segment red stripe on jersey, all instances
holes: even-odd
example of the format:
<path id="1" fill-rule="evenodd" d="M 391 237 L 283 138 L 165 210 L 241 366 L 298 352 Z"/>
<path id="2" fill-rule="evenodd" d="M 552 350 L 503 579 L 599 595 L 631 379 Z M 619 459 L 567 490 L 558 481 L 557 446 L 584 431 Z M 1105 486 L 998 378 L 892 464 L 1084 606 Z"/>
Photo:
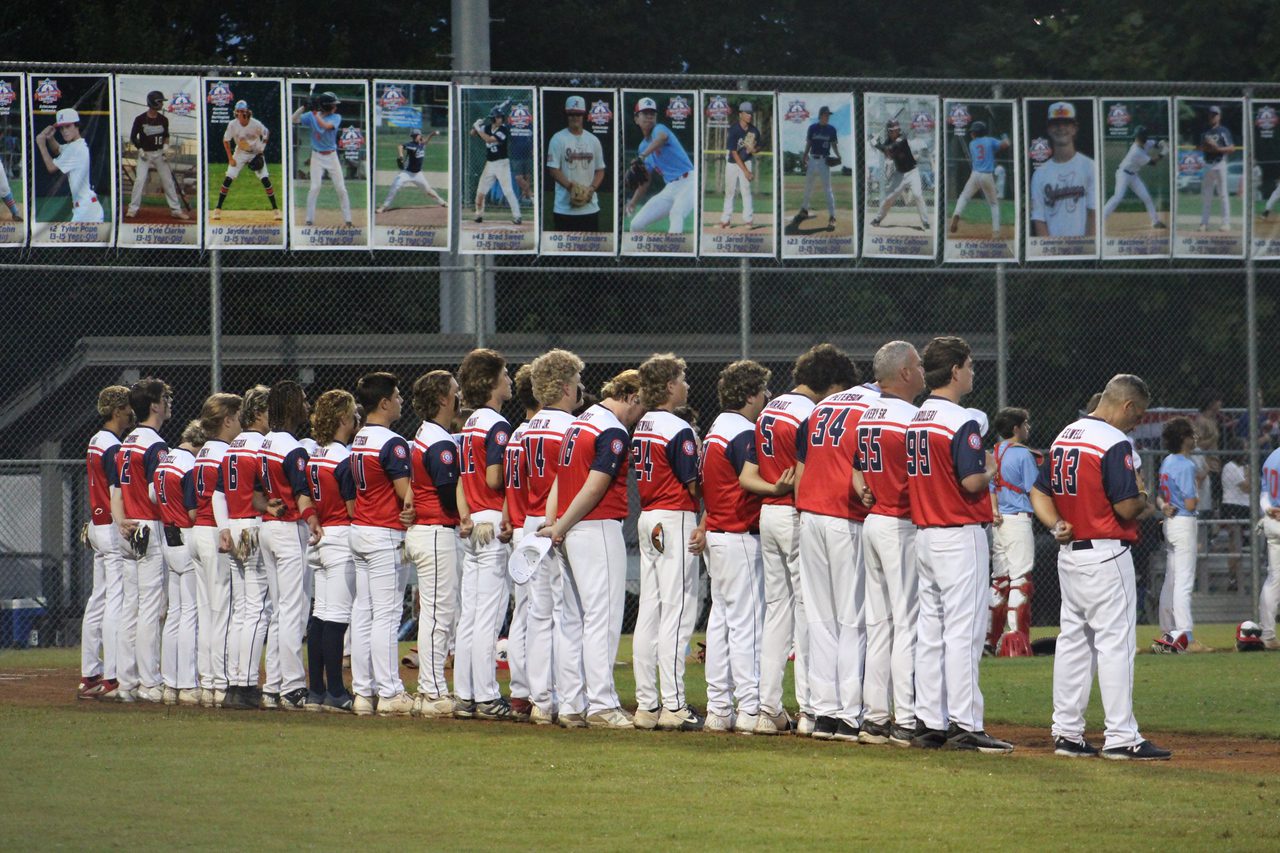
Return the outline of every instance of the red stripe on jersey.
<path id="1" fill-rule="evenodd" d="M 858 445 L 857 427 L 866 409 L 878 400 L 879 392 L 862 385 L 830 396 L 816 404 L 808 418 L 802 439 L 806 445 L 804 470 L 796 496 L 796 508 L 801 511 L 857 521 L 863 521 L 869 512 L 853 489 L 852 472 Z"/>
<path id="2" fill-rule="evenodd" d="M 761 477 L 768 482 L 776 483 L 783 471 L 796 465 L 796 439 L 799 426 L 811 413 L 815 404 L 806 396 L 792 392 L 771 400 L 761 413 L 755 424 L 755 441 L 758 467 Z M 763 498 L 764 504 L 795 506 L 795 496 L 793 491 L 781 496 L 768 496 Z"/>
<path id="3" fill-rule="evenodd" d="M 1116 539 L 1135 542 L 1138 537 L 1138 521 L 1122 520 L 1115 515 L 1114 508 L 1105 491 L 1102 468 L 1103 458 L 1112 447 L 1123 442 L 1128 446 L 1129 440 L 1121 431 L 1096 418 L 1084 418 L 1066 427 L 1051 446 L 1047 463 L 1050 467 L 1052 498 L 1061 517 L 1073 526 L 1073 539 Z M 1093 441 L 1085 442 L 1077 440 L 1085 434 Z"/>
<path id="4" fill-rule="evenodd" d="M 726 452 L 730 442 L 745 431 L 754 434 L 754 424 L 736 412 L 725 412 L 718 416 L 704 442 L 701 463 L 701 476 L 706 530 L 713 532 L 745 532 L 758 533 L 761 497 L 743 489 L 739 483 L 738 472 Z"/>
<path id="5" fill-rule="evenodd" d="M 524 461 L 528 485 L 528 516 L 545 517 L 547 497 L 559 471 L 563 439 L 575 420 L 571 414 L 562 410 L 546 408 L 540 411 L 530 420 L 524 434 L 525 453 Z"/>

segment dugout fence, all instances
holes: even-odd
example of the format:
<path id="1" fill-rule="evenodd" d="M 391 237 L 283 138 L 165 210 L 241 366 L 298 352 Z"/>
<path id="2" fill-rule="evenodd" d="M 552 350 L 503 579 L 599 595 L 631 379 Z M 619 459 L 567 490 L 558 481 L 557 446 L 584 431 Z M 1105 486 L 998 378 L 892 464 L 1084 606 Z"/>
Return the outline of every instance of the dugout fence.
<path id="1" fill-rule="evenodd" d="M 789 389 L 791 361 L 811 344 L 829 339 L 851 353 L 865 372 L 879 344 L 897 337 L 921 344 L 936 334 L 961 334 L 973 344 L 979 372 L 971 404 L 992 413 L 1004 404 L 1031 410 L 1033 445 L 1043 446 L 1116 371 L 1137 372 L 1151 383 L 1155 405 L 1195 409 L 1208 388 L 1238 412 L 1220 417 L 1221 443 L 1209 451 L 1216 464 L 1235 455 L 1253 472 L 1280 439 L 1264 407 L 1280 399 L 1280 337 L 1275 334 L 1280 267 L 1252 261 L 1196 260 L 1053 262 L 953 266 L 917 261 L 464 256 L 413 252 L 167 251 L 30 247 L 0 253 L 0 277 L 8 308 L 2 315 L 0 401 L 0 600 L 32 600 L 46 608 L 38 641 L 75 643 L 89 580 L 89 555 L 77 538 L 84 518 L 82 446 L 94 430 L 93 401 L 100 387 L 155 373 L 175 387 L 175 417 L 163 434 L 175 437 L 211 388 L 240 391 L 254 383 L 295 377 L 315 396 L 330 387 L 349 387 L 368 369 L 392 369 L 407 384 L 427 369 L 454 368 L 474 345 L 495 346 L 516 366 L 557 345 L 577 351 L 587 363 L 586 384 L 594 390 L 613 373 L 658 351 L 672 350 L 690 362 L 691 401 L 705 429 L 716 415 L 715 376 L 726 363 L 745 355 L 772 368 L 774 394 Z M 1143 81 L 897 80 L 495 72 L 484 74 L 422 70 L 55 66 L 8 64 L 1 67 L 43 73 L 83 71 L 416 79 L 506 85 L 908 92 L 973 99 L 1102 95 L 1280 96 L 1280 85 Z M 1245 537 L 1237 552 L 1223 531 L 1252 526 L 1214 511 L 1202 521 L 1204 554 L 1195 597 L 1196 618 L 1231 621 L 1256 617 L 1257 583 L 1266 553 L 1260 536 Z M 1042 540 L 1037 559 L 1034 621 L 1049 625 L 1058 617 L 1052 546 Z M 1145 524 L 1147 590 L 1157 596 L 1164 561 L 1157 522 Z M 1146 451 L 1144 471 L 1155 472 L 1160 454 Z M 1229 589 L 1233 562 L 1239 565 L 1236 589 Z M 410 435 L 417 424 L 407 416 L 400 429 Z M 466 194 L 455 173 L 451 195 Z M 634 553 L 634 522 L 626 533 Z"/>

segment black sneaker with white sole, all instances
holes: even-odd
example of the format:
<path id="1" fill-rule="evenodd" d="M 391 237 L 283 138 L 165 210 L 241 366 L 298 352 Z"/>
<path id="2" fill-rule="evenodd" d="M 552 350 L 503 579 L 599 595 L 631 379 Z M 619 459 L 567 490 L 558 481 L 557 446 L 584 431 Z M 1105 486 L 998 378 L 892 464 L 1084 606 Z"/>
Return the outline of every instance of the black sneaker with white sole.
<path id="1" fill-rule="evenodd" d="M 513 710 L 508 700 L 502 696 L 490 701 L 475 704 L 475 718 L 486 720 L 508 721 L 513 720 Z"/>
<path id="2" fill-rule="evenodd" d="M 812 737 L 819 740 L 828 740 L 833 739 L 840 725 L 840 721 L 837 718 L 828 716 L 818 716 L 815 721 Z"/>
<path id="3" fill-rule="evenodd" d="M 839 720 L 836 731 L 832 739 L 844 742 L 857 742 L 859 737 L 859 728 L 851 724 L 844 720 Z"/>
<path id="4" fill-rule="evenodd" d="M 864 721 L 859 732 L 859 742 L 864 744 L 877 745 L 881 745 L 888 742 L 891 732 L 891 726 L 887 723 L 880 723 L 869 721 Z"/>
<path id="5" fill-rule="evenodd" d="M 1057 737 L 1054 741 L 1054 751 L 1056 755 L 1074 758 L 1084 758 L 1097 757 L 1101 751 L 1082 738 L 1078 741 L 1063 737 Z"/>
<path id="6" fill-rule="evenodd" d="M 895 723 L 890 726 L 889 742 L 896 746 L 903 747 L 911 747 L 913 738 L 924 731 L 918 724 L 914 727 L 908 728 Z"/>
<path id="7" fill-rule="evenodd" d="M 911 740 L 911 746 L 916 748 L 931 749 L 941 749 L 947 742 L 947 732 L 943 730 L 930 728 L 918 725 L 916 733 Z"/>
<path id="8" fill-rule="evenodd" d="M 1012 752 L 1014 748 L 1012 744 L 990 736 L 984 731 L 970 732 L 953 723 L 946 733 L 946 742 L 945 747 L 949 749 L 967 751 L 977 751 L 984 754 L 1006 754 Z"/>
<path id="9" fill-rule="evenodd" d="M 281 694 L 278 700 L 278 707 L 283 710 L 290 711 L 302 710 L 306 707 L 308 696 L 308 692 L 307 688 L 297 688 L 297 689 Z"/>
<path id="10" fill-rule="evenodd" d="M 1168 760 L 1173 756 L 1171 751 L 1159 748 L 1150 741 L 1145 740 L 1135 745 L 1123 747 L 1106 748 L 1102 750 L 1102 757 L 1111 760 L 1130 760 L 1145 761 Z"/>

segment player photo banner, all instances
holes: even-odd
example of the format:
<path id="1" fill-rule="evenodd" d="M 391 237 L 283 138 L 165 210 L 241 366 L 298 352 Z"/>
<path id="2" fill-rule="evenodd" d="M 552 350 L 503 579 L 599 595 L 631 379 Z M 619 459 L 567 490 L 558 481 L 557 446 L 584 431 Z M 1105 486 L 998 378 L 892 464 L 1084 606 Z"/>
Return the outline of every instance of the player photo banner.
<path id="1" fill-rule="evenodd" d="M 936 223 L 938 219 L 935 156 L 939 146 L 938 100 L 935 96 L 867 93 L 864 97 L 864 116 L 867 137 L 864 160 L 865 184 L 864 203 L 863 255 L 868 257 L 929 259 L 936 258 Z"/>
<path id="2" fill-rule="evenodd" d="M 1171 232 L 1168 226 L 1172 205 L 1175 143 L 1171 138 L 1171 101 L 1167 98 L 1101 98 L 1101 198 L 1106 199 L 1101 214 L 1102 258 L 1106 259 L 1168 257 L 1171 252 Z"/>
<path id="3" fill-rule="evenodd" d="M 288 80 L 288 95 L 290 148 L 287 160 L 291 168 L 290 246 L 295 249 L 360 249 L 369 247 L 370 176 L 369 86 L 364 80 Z"/>
<path id="4" fill-rule="evenodd" d="M 706 256 L 775 257 L 776 211 L 775 173 L 777 148 L 774 93 L 762 92 L 705 92 L 701 93 L 703 143 L 702 150 L 703 196 L 699 253 Z"/>
<path id="5" fill-rule="evenodd" d="M 22 246 L 27 240 L 26 157 L 26 141 L 25 122 L 27 113 L 24 81 L 21 74 L 0 74 L 0 204 L 0 248 Z"/>
<path id="6" fill-rule="evenodd" d="M 373 106 L 373 202 L 375 206 L 371 242 L 377 248 L 447 251 L 451 246 L 451 220 L 449 204 L 452 160 L 452 87 L 447 83 L 375 80 Z"/>
<path id="7" fill-rule="evenodd" d="M 1056 99 L 1052 98 L 1032 98 L 1023 101 L 1027 165 L 1025 172 L 1029 185 L 1026 209 L 1027 225 L 1027 261 L 1096 259 L 1099 253 L 1097 219 L 1097 140 L 1096 102 L 1091 98 Z"/>
<path id="8" fill-rule="evenodd" d="M 617 251 L 617 206 L 614 195 L 617 154 L 618 99 L 615 90 L 540 88 L 542 125 L 540 130 L 546 180 L 541 209 L 541 254 L 614 255 Z"/>
<path id="9" fill-rule="evenodd" d="M 461 210 L 458 250 L 464 254 L 532 254 L 538 252 L 539 172 L 537 165 L 537 141 L 538 121 L 535 91 L 532 87 L 459 86 L 459 127 L 461 150 Z"/>
<path id="10" fill-rule="evenodd" d="M 116 75 L 115 83 L 115 104 L 120 196 L 120 223 L 117 229 L 117 245 L 174 248 L 199 247 L 201 238 L 202 169 L 200 159 L 202 122 L 199 78 L 183 76 Z"/>
<path id="11" fill-rule="evenodd" d="M 944 124 L 941 144 L 945 200 L 944 261 L 961 263 L 972 262 L 1015 261 L 1019 258 L 1018 215 L 1021 190 L 1018 153 L 1021 149 L 1016 104 L 1013 100 L 948 100 L 943 103 Z"/>
<path id="12" fill-rule="evenodd" d="M 621 97 L 622 156 L 619 160 L 617 197 L 622 219 L 621 251 L 623 255 L 694 256 L 697 249 L 698 178 L 696 152 L 701 114 L 697 91 L 674 91 L 623 90 Z"/>
<path id="13" fill-rule="evenodd" d="M 847 258 L 856 256 L 856 213 L 857 209 L 855 132 L 855 109 L 852 94 L 845 93 L 779 93 L 778 100 L 780 117 L 781 187 L 783 225 L 781 252 L 783 258 Z"/>
<path id="14" fill-rule="evenodd" d="M 1247 157 L 1243 99 L 1199 99 L 1177 98 L 1175 105 L 1178 139 L 1174 229 L 1174 257 L 1239 258 L 1244 257 L 1249 161 Z"/>
<path id="15" fill-rule="evenodd" d="M 202 78 L 201 91 L 204 99 L 206 191 L 205 247 L 210 248 L 242 249 L 285 248 L 286 230 L 284 219 L 288 182 L 286 137 L 284 131 L 284 80 L 276 78 L 235 78 Z"/>
<path id="16" fill-rule="evenodd" d="M 1280 101 L 1265 101 L 1249 100 L 1248 105 L 1252 138 L 1252 163 L 1251 176 L 1259 179 L 1258 187 L 1251 189 L 1250 197 L 1253 201 L 1249 208 L 1252 214 L 1252 241 L 1251 256 L 1257 259 L 1275 260 L 1280 257 L 1280 212 L 1276 209 L 1280 201 Z"/>
<path id="17" fill-rule="evenodd" d="M 110 246 L 114 237 L 113 218 L 115 142 L 112 124 L 112 76 L 103 74 L 59 75 L 28 75 L 27 104 L 32 142 L 29 150 L 33 205 L 30 240 L 33 245 Z"/>

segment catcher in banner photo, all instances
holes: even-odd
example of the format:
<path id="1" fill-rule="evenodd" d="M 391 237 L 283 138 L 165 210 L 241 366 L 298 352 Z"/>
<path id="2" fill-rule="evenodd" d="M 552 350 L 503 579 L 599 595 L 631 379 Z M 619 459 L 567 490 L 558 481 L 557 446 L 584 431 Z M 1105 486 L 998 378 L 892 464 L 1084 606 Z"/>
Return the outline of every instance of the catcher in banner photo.
<path id="1" fill-rule="evenodd" d="M 169 118 L 163 112 L 167 99 L 162 91 L 154 89 L 146 94 L 146 109 L 135 116 L 128 136 L 135 162 L 131 193 L 125 216 L 127 220 L 137 218 L 142 208 L 149 174 L 154 171 L 158 175 L 170 215 L 175 220 L 190 221 L 189 204 L 184 194 L 179 193 L 173 170 L 165 154 L 171 143 Z"/>
<path id="2" fill-rule="evenodd" d="M 580 94 L 567 96 L 564 102 L 565 127 L 551 136 L 547 150 L 546 165 L 548 176 L 554 187 L 553 219 L 555 231 L 591 232 L 600 231 L 600 205 L 597 194 L 605 178 L 606 162 L 603 147 L 597 135 L 584 129 L 587 113 L 587 102 Z"/>
<path id="3" fill-rule="evenodd" d="M 210 214 L 211 220 L 221 220 L 224 207 L 236 179 L 246 167 L 259 179 L 275 220 L 282 220 L 282 213 L 278 205 L 265 154 L 270 137 L 270 131 L 261 121 L 253 117 L 253 112 L 248 101 L 241 99 L 234 103 L 234 118 L 227 123 L 222 139 L 228 165 L 223 176 L 216 204 Z"/>

